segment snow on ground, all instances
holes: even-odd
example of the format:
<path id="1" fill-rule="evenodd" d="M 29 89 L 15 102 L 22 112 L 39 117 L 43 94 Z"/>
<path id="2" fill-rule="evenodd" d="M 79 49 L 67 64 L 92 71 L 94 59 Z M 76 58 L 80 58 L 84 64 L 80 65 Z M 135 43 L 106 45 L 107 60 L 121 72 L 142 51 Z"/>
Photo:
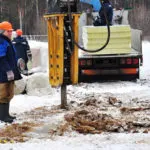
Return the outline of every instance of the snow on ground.
<path id="1" fill-rule="evenodd" d="M 62 150 L 150 150 L 150 134 L 148 133 L 146 134 L 141 132 L 139 133 L 113 133 L 91 134 L 83 135 L 76 132 L 67 133 L 63 136 L 57 136 L 51 137 L 48 133 L 49 129 L 54 127 L 60 124 L 60 122 L 63 122 L 63 116 L 68 111 L 62 110 L 60 113 L 43 115 L 46 112 L 38 112 L 39 114 L 35 114 L 33 110 L 37 108 L 43 107 L 50 108 L 54 105 L 60 105 L 60 94 L 59 89 L 53 89 L 49 87 L 46 77 L 48 77 L 46 73 L 38 73 L 34 75 L 31 75 L 35 77 L 28 77 L 28 95 L 16 95 L 11 102 L 11 113 L 17 115 L 17 119 L 15 122 L 31 121 L 44 122 L 44 126 L 37 128 L 33 132 L 29 133 L 31 139 L 24 143 L 4 144 L 0 144 L 0 150 L 26 150 L 24 149 L 31 150 L 35 149 L 38 150 L 44 149 L 43 150 L 51 149 Z M 71 105 L 75 108 L 80 106 L 78 104 L 84 101 L 89 98 L 93 97 L 102 103 L 99 104 L 100 108 L 108 105 L 107 101 L 109 97 L 115 97 L 117 100 L 122 102 L 124 106 L 140 106 L 141 103 L 144 106 L 149 106 L 150 98 L 150 66 L 149 68 L 150 60 L 150 43 L 144 41 L 143 45 L 144 63 L 141 69 L 140 79 L 136 82 L 123 81 L 95 83 L 89 84 L 82 83 L 78 85 L 74 86 L 68 86 L 67 89 L 68 104 L 72 101 L 75 102 Z M 113 107 L 109 107 L 108 113 L 113 115 L 119 116 L 117 108 Z M 32 41 L 31 44 L 40 46 L 44 50 L 47 43 L 35 42 Z M 131 118 L 136 116 L 137 117 L 141 115 L 140 112 L 135 114 L 131 114 Z M 147 115 L 147 120 L 148 118 L 149 110 L 143 115 Z M 1 129 L 5 124 L 0 123 Z M 45 54 L 44 52 L 43 57 L 44 61 Z"/>

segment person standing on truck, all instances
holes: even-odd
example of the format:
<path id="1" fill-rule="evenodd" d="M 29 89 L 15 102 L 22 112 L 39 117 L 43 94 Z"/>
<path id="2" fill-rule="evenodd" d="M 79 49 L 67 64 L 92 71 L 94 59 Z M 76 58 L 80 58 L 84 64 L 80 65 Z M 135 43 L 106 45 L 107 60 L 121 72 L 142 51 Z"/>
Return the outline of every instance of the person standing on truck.
<path id="1" fill-rule="evenodd" d="M 12 24 L 6 21 L 0 23 L 0 121 L 9 122 L 7 123 L 12 123 L 13 121 L 16 117 L 10 116 L 9 111 L 9 106 L 10 102 L 14 95 L 14 81 L 22 78 L 19 72 L 17 65 L 17 61 L 14 47 L 13 46 L 11 41 L 12 31 L 13 31 Z"/>
<path id="2" fill-rule="evenodd" d="M 95 25 L 93 26 L 105 26 L 107 24 L 106 19 L 104 13 L 106 13 L 107 18 L 109 25 L 112 25 L 113 11 L 112 5 L 111 4 L 109 0 L 103 0 L 102 2 L 102 6 L 99 11 L 99 15 L 96 19 L 93 24 Z"/>
<path id="3" fill-rule="evenodd" d="M 21 29 L 17 29 L 16 31 L 17 37 L 13 39 L 13 40 L 12 42 L 16 50 L 16 53 L 19 60 L 20 58 L 23 59 L 24 63 L 25 63 L 23 74 L 26 75 L 28 74 L 28 68 L 27 66 L 28 60 L 32 61 L 32 55 L 30 49 L 30 47 L 26 39 L 27 38 L 22 37 L 23 31 Z"/>

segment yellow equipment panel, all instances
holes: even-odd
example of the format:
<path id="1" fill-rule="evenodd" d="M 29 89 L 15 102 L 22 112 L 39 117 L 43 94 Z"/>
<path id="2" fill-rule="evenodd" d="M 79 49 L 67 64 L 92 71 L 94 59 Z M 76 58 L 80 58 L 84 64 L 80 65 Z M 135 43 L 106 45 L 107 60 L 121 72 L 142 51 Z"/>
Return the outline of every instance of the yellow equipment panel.
<path id="1" fill-rule="evenodd" d="M 68 16 L 65 14 L 54 14 L 50 15 L 47 15 L 43 16 L 45 17 L 47 21 L 48 31 L 48 49 L 49 55 L 48 53 L 49 63 L 49 79 L 51 86 L 55 87 L 60 86 L 63 84 L 64 72 L 64 20 L 65 16 Z M 71 76 L 71 80 L 72 84 L 74 84 L 78 83 L 78 49 L 75 45 L 74 47 L 74 50 L 72 50 L 73 52 L 71 56 L 71 64 L 70 68 Z M 79 14 L 72 14 L 72 23 L 73 21 L 72 27 L 73 25 L 74 39 L 77 43 L 78 41 L 78 26 Z"/>
<path id="2" fill-rule="evenodd" d="M 71 78 L 72 84 L 77 84 L 78 82 L 78 48 L 75 44 L 74 47 L 74 48 L 71 58 Z M 78 22 L 79 24 L 79 20 L 80 14 L 73 14 L 73 29 L 74 35 L 74 39 L 78 44 L 78 38 L 79 26 Z"/>

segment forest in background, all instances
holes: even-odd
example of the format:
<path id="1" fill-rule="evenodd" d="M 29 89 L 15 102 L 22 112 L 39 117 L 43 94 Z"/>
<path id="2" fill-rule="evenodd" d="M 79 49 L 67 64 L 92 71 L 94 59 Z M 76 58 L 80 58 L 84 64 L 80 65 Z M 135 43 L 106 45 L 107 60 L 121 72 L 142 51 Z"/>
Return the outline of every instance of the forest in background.
<path id="1" fill-rule="evenodd" d="M 47 12 L 48 8 L 48 1 L 50 0 L 0 0 L 0 21 L 8 20 L 9 21 L 13 24 L 14 29 L 21 28 L 23 29 L 24 33 L 25 34 L 29 35 L 30 34 L 41 35 L 46 34 L 46 29 L 47 29 L 46 25 L 46 21 L 44 20 L 43 15 Z M 143 35 L 146 36 L 150 36 L 149 26 L 150 22 L 150 0 L 109 0 L 111 1 L 114 8 L 118 7 L 128 9 L 129 11 L 129 22 L 131 26 L 131 27 L 139 29 L 143 31 Z"/>
<path id="2" fill-rule="evenodd" d="M 133 29 L 134 28 L 139 29 L 143 31 L 143 37 L 148 38 L 150 41 L 150 32 L 149 28 L 150 20 L 150 0 L 111 0 L 112 3 L 114 8 L 119 7 L 121 7 L 129 10 L 129 23 Z"/>
<path id="3" fill-rule="evenodd" d="M 43 15 L 47 12 L 48 4 L 48 0 L 0 0 L 0 22 L 6 20 L 10 21 L 13 25 L 14 29 L 22 28 L 24 32 L 24 34 L 29 35 L 35 34 L 37 35 L 46 34 L 46 23 L 43 17 Z"/>

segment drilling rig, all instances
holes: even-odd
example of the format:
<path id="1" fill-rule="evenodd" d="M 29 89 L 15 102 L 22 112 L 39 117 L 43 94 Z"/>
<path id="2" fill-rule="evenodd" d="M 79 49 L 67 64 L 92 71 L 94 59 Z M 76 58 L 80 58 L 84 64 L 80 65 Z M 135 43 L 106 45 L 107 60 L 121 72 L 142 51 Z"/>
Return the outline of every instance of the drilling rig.
<path id="1" fill-rule="evenodd" d="M 134 51 L 129 54 L 117 54 L 110 55 L 112 54 L 103 55 L 105 54 L 95 55 L 95 52 L 98 52 L 106 48 L 109 43 L 111 36 L 109 23 L 107 20 L 107 16 L 104 11 L 107 24 L 106 26 L 107 30 L 107 37 L 104 45 L 97 49 L 92 51 L 84 48 L 78 44 L 79 36 L 79 20 L 82 10 L 82 8 L 80 4 L 80 0 L 49 0 L 49 9 L 48 13 L 44 16 L 47 21 L 48 30 L 48 34 L 49 66 L 49 80 L 52 87 L 61 87 L 61 108 L 65 108 L 67 105 L 67 96 L 66 98 L 67 85 L 76 84 L 80 82 L 96 82 L 103 78 L 106 79 L 106 77 L 110 78 L 115 77 L 113 78 L 124 77 L 130 78 L 136 79 L 134 78 L 139 78 L 139 67 L 142 63 L 142 58 L 141 35 L 141 31 L 136 30 L 132 30 L 133 34 L 132 39 L 132 50 Z M 79 58 L 79 49 L 84 51 L 90 53 L 90 55 L 85 55 Z M 102 7 L 103 7 L 101 0 L 99 1 Z M 88 0 L 84 0 L 84 2 L 88 3 Z"/>

